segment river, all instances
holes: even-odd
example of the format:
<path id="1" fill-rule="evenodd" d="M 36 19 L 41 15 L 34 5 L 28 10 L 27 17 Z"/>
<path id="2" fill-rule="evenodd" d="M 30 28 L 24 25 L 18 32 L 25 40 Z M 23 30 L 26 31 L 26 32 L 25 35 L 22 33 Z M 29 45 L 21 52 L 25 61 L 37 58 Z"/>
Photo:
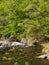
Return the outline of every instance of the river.
<path id="1" fill-rule="evenodd" d="M 40 59 L 39 59 L 36 57 L 42 54 L 41 51 L 42 53 L 42 47 L 40 46 L 36 46 L 38 47 L 26 47 L 28 48 L 17 47 L 5 48 L 7 49 L 0 50 L 0 65 L 49 65 L 49 61 L 48 60 Z"/>

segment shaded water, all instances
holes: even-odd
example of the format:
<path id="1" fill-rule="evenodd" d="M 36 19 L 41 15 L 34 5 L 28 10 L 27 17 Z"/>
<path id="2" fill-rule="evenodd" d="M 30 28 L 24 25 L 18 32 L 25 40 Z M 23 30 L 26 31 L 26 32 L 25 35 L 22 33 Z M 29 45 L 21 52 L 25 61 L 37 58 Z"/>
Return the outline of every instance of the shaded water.
<path id="1" fill-rule="evenodd" d="M 0 51 L 0 65 L 49 65 L 49 62 L 47 60 L 37 59 L 36 57 L 41 54 L 43 53 L 41 53 L 42 47 L 40 46 L 36 47 L 31 47 L 25 48 L 17 47 L 13 47 L 1 50 Z"/>

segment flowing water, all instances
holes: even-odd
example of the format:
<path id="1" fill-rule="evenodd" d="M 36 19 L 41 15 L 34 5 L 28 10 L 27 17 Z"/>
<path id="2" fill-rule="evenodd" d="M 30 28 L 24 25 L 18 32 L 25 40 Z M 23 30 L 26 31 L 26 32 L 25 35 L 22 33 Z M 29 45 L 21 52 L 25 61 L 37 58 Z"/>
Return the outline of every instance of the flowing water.
<path id="1" fill-rule="evenodd" d="M 42 51 L 42 47 L 40 46 L 36 47 L 27 47 L 29 48 L 16 47 L 7 48 L 2 50 L 0 50 L 0 65 L 49 65 L 49 61 L 47 60 L 42 59 L 38 59 L 37 56 L 42 54 L 41 51 Z"/>

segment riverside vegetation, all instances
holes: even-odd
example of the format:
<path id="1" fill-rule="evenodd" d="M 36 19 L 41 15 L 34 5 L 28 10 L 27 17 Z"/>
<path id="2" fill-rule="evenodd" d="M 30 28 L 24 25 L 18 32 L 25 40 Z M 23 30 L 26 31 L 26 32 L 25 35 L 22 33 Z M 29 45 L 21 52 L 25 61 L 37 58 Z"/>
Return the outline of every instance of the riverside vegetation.
<path id="1" fill-rule="evenodd" d="M 22 0 L 24 1 L 20 0 L 21 1 L 17 0 L 1 0 L 0 3 L 0 38 L 3 37 L 1 38 L 6 37 L 10 37 L 8 36 L 13 35 L 15 39 L 18 39 L 20 41 L 23 36 L 27 36 L 25 37 L 30 40 L 30 39 L 35 38 L 37 38 L 39 40 L 43 40 L 43 38 L 48 38 L 49 36 L 49 0 L 45 1 L 47 0 L 30 0 L 32 1 L 28 0 Z"/>

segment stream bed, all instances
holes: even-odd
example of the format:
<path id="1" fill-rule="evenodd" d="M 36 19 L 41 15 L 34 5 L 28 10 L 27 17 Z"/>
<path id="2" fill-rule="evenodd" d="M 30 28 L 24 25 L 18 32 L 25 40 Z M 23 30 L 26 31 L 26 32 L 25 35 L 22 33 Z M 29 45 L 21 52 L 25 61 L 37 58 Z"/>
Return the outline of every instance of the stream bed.
<path id="1" fill-rule="evenodd" d="M 49 61 L 44 59 L 39 59 L 36 57 L 42 54 L 42 47 L 40 46 L 36 46 L 38 47 L 28 47 L 24 48 L 20 47 L 14 47 L 6 48 L 2 50 L 0 50 L 0 65 L 49 65 Z"/>

